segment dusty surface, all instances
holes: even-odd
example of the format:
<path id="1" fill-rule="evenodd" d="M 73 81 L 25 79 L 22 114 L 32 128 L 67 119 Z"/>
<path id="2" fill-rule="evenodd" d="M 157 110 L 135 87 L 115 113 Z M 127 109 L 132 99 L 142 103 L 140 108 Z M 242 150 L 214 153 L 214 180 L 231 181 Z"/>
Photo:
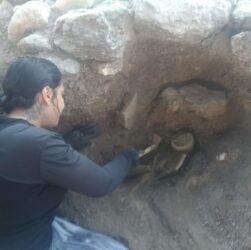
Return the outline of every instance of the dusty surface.
<path id="1" fill-rule="evenodd" d="M 235 250 L 246 250 L 251 249 L 251 194 L 251 156 L 250 152 L 251 142 L 249 137 L 250 131 L 236 130 L 225 134 L 215 136 L 206 146 L 200 146 L 195 153 L 188 167 L 179 175 L 154 183 L 134 181 L 126 183 L 114 193 L 102 199 L 79 198 L 77 194 L 71 194 L 66 198 L 67 210 L 63 209 L 70 219 L 91 229 L 124 237 L 129 243 L 131 249 L 138 250 L 178 250 L 182 249 L 187 250 Z"/>

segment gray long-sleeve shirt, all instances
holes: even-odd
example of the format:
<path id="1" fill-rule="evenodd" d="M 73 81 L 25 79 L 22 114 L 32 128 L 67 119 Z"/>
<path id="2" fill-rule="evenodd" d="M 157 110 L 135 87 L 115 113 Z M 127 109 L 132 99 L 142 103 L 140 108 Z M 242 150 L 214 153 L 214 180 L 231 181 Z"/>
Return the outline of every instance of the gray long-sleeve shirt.
<path id="1" fill-rule="evenodd" d="M 42 128 L 38 128 L 23 120 L 12 119 L 0 114 L 0 223 L 0 249 L 11 250 L 48 250 L 51 240 L 51 224 L 55 215 L 55 210 L 63 199 L 66 191 L 68 189 L 93 197 L 102 196 L 111 192 L 121 183 L 126 176 L 131 166 L 134 164 L 137 157 L 133 151 L 129 150 L 124 151 L 102 167 L 101 167 L 83 155 L 74 150 L 70 145 L 65 143 L 62 137 L 56 133 Z"/>

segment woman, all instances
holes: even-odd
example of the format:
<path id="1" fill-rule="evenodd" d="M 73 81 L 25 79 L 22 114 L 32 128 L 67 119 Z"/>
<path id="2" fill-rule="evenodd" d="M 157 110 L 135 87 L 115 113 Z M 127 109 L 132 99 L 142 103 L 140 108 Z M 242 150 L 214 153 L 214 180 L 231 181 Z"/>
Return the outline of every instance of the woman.
<path id="1" fill-rule="evenodd" d="M 3 81 L 3 90 L 4 94 L 0 105 L 5 114 L 0 116 L 0 231 L 0 250 L 45 250 L 104 249 L 127 249 L 119 243 L 107 237 L 98 234 L 94 235 L 82 228 L 78 227 L 63 220 L 55 217 L 55 211 L 63 199 L 65 194 L 68 189 L 93 197 L 103 196 L 113 191 L 125 178 L 130 168 L 137 165 L 139 155 L 135 150 L 131 149 L 123 151 L 107 164 L 101 167 L 73 149 L 71 145 L 67 144 L 59 134 L 50 130 L 58 125 L 59 119 L 64 107 L 64 88 L 61 82 L 61 74 L 57 67 L 49 61 L 41 58 L 25 57 L 17 60 L 10 66 Z"/>

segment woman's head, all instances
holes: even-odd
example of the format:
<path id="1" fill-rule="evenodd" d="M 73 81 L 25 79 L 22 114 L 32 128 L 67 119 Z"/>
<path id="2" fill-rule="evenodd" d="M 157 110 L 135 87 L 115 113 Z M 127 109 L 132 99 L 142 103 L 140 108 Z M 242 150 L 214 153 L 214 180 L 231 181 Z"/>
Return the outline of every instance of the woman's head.
<path id="1" fill-rule="evenodd" d="M 64 107 L 63 93 L 64 89 L 61 83 L 61 74 L 56 65 L 46 59 L 31 57 L 23 57 L 16 60 L 9 68 L 5 76 L 2 84 L 4 95 L 0 104 L 3 111 L 8 114 L 19 111 L 20 112 L 24 112 L 26 116 L 28 116 L 29 120 L 41 120 L 41 126 L 46 127 L 52 127 L 57 126 L 59 119 Z"/>

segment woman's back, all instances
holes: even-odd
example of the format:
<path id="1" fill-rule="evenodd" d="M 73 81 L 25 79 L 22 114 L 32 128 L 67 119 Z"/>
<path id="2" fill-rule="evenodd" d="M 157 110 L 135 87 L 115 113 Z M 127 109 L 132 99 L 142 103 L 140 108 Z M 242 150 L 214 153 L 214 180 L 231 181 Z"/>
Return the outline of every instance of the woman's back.
<path id="1" fill-rule="evenodd" d="M 41 146 L 43 139 L 47 138 L 45 130 L 34 127 L 27 122 L 20 120 L 9 119 L 0 115 L 0 198 L 0 249 L 9 250 L 26 249 L 24 250 L 33 249 L 39 250 L 48 249 L 51 242 L 51 224 L 54 217 L 54 211 L 63 199 L 65 193 L 65 189 L 47 184 L 39 177 L 39 151 L 37 143 L 38 138 L 41 142 Z"/>

